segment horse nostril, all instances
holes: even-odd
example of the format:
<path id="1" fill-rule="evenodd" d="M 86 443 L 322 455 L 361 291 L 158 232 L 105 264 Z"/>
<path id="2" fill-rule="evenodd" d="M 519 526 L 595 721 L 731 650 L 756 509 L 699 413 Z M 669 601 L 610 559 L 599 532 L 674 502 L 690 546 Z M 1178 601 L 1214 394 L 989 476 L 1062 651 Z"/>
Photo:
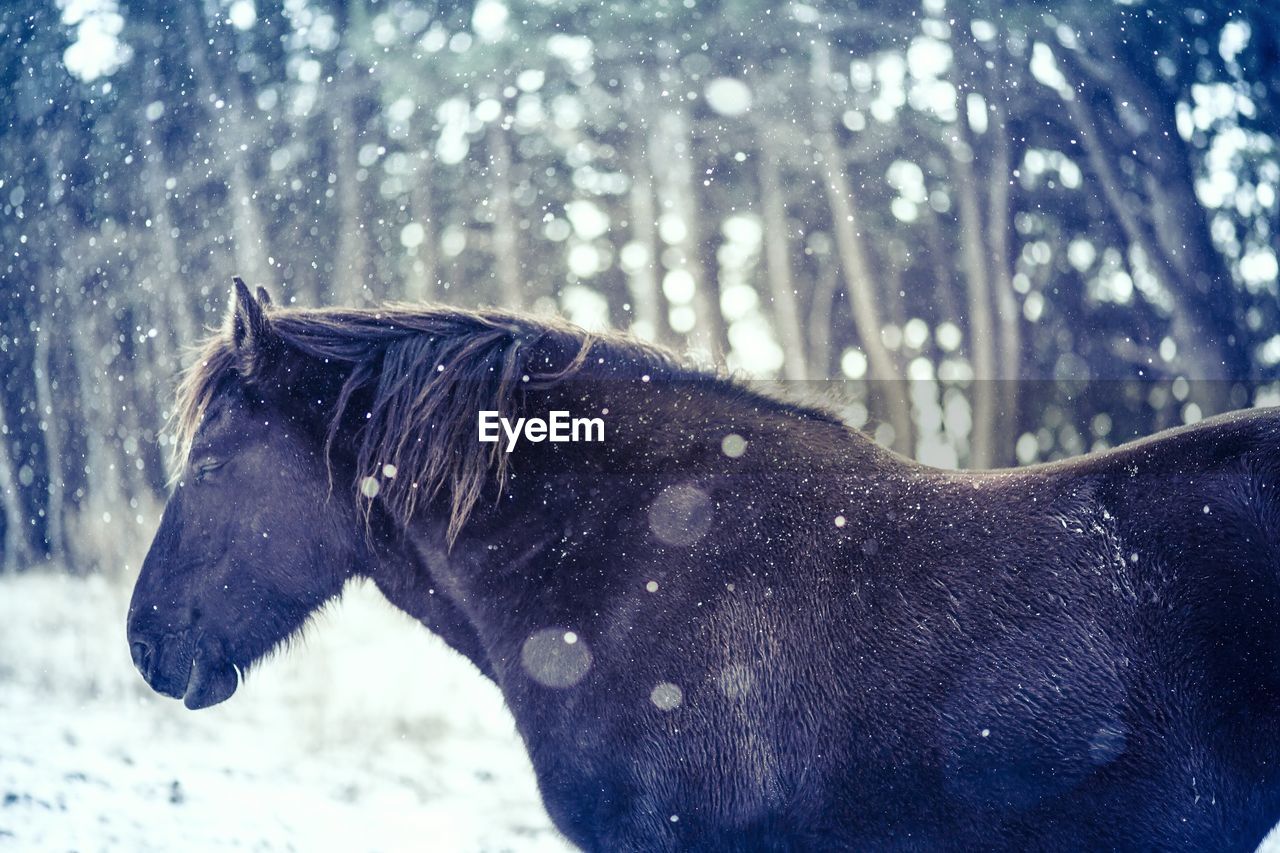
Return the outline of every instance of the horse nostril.
<path id="1" fill-rule="evenodd" d="M 148 644 L 142 641 L 133 641 L 130 647 L 132 659 L 135 665 L 144 676 L 148 673 L 148 668 L 151 660 L 152 650 Z"/>

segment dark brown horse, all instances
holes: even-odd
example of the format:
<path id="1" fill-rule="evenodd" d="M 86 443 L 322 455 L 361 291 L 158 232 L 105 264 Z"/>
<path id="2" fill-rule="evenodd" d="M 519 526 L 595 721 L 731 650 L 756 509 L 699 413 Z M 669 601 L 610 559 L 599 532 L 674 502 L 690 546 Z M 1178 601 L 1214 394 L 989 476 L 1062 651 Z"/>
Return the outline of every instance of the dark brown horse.
<path id="1" fill-rule="evenodd" d="M 826 412 L 785 403 L 686 367 L 648 346 L 527 317 L 444 309 L 274 310 L 239 284 L 227 333 L 210 341 L 180 392 L 176 486 L 134 592 L 127 630 L 135 662 L 153 688 L 198 709 L 231 697 L 241 672 L 292 634 L 351 578 L 363 575 L 500 685 L 533 760 L 545 806 L 561 831 L 586 850 L 1253 850 L 1280 813 L 1280 412 L 1243 412 L 1065 463 L 986 473 L 934 471 L 888 453 Z M 561 411 L 605 420 L 605 441 L 488 443 L 478 439 L 478 411 L 516 420 Z"/>

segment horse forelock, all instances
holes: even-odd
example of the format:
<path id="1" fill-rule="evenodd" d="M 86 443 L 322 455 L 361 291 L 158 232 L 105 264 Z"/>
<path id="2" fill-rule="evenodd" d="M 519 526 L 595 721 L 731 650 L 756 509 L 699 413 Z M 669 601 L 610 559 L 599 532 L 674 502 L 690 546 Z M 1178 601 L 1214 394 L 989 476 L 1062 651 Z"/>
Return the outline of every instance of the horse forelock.
<path id="1" fill-rule="evenodd" d="M 170 442 L 170 485 L 176 483 L 187 461 L 195 439 L 211 402 L 235 380 L 235 353 L 229 342 L 216 335 L 208 339 L 200 347 L 196 359 L 183 373 L 177 388 L 175 404 L 166 428 Z"/>
<path id="2" fill-rule="evenodd" d="M 498 444 L 478 443 L 474 435 L 476 412 L 489 409 L 511 416 L 528 388 L 547 388 L 593 370 L 598 360 L 613 372 L 706 378 L 707 374 L 685 367 L 668 351 L 621 335 L 591 333 L 561 321 L 510 314 L 394 305 L 375 309 L 322 309 L 274 308 L 268 311 L 272 332 L 283 343 L 274 375 L 301 376 L 307 363 L 327 366 L 342 375 L 336 399 L 326 406 L 325 457 L 329 462 L 338 443 L 355 450 L 356 496 L 368 514 L 376 499 L 404 526 L 420 508 L 439 496 L 449 503 L 447 538 L 452 543 L 488 484 L 496 482 L 500 491 L 508 474 L 508 460 Z M 180 383 L 171 427 L 174 480 L 180 473 L 211 403 L 220 395 L 254 382 L 265 397 L 277 386 L 288 395 L 288 381 L 277 383 L 239 375 L 241 359 L 226 331 L 209 338 Z"/>

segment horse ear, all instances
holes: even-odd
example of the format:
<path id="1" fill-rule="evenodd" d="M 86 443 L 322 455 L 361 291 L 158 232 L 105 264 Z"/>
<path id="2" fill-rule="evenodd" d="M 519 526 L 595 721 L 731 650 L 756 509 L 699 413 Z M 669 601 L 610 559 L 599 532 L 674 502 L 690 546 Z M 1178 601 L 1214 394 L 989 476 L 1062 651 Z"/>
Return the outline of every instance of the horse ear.
<path id="1" fill-rule="evenodd" d="M 277 350 L 278 338 L 266 313 L 266 308 L 271 304 L 269 296 L 263 287 L 258 288 L 258 299 L 254 298 L 246 284 L 239 276 L 235 276 L 232 300 L 228 318 L 232 342 L 238 357 L 240 374 L 246 378 L 261 373 Z"/>

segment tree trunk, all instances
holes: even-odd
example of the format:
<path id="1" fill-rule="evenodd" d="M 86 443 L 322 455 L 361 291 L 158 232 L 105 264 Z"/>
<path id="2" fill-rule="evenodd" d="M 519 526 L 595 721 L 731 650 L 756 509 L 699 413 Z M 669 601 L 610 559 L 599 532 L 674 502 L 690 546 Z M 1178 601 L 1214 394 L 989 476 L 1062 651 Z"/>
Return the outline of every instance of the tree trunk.
<path id="1" fill-rule="evenodd" d="M 213 132 L 221 163 L 230 165 L 230 173 L 226 179 L 236 272 L 254 284 L 266 284 L 270 281 L 265 243 L 267 235 L 258 207 L 255 190 L 246 164 L 247 152 L 240 147 L 252 141 L 253 130 L 242 102 L 243 95 L 238 86 L 231 86 L 225 97 L 228 113 L 225 124 L 215 120 L 214 125 L 224 125 Z M 197 3 L 181 3 L 186 38 L 187 58 L 193 74 L 199 103 L 206 108 L 217 100 L 214 76 L 209 66 L 205 48 L 209 35 Z"/>
<path id="2" fill-rule="evenodd" d="M 1192 159 L 1199 155 L 1189 146 L 1181 143 L 1177 127 L 1176 112 L 1179 99 L 1156 69 L 1148 51 L 1136 51 L 1132 43 L 1125 41 L 1117 74 L 1109 75 L 1107 81 L 1118 80 L 1123 92 L 1129 95 L 1146 120 L 1145 143 L 1134 146 L 1142 163 L 1155 239 L 1182 277 L 1183 285 L 1205 319 L 1229 341 L 1223 341 L 1223 358 L 1228 374 L 1243 379 L 1250 369 L 1249 355 L 1236 333 L 1243 319 L 1239 313 L 1239 292 L 1226 260 L 1214 244 L 1206 211 L 1195 191 L 1197 169 Z M 1140 25 L 1148 44 L 1158 37 L 1160 26 L 1144 19 Z"/>
<path id="3" fill-rule="evenodd" d="M 633 308 L 634 328 L 654 341 L 668 341 L 666 320 L 663 316 L 663 305 L 657 277 L 658 253 L 657 216 L 655 203 L 652 170 L 646 149 L 646 130 L 650 114 L 649 99 L 645 96 L 643 80 L 635 73 L 629 82 L 633 100 L 629 150 L 628 154 L 631 183 L 628 202 L 631 242 L 644 250 L 643 262 L 628 268 L 628 287 Z"/>
<path id="4" fill-rule="evenodd" d="M 957 92 L 957 116 L 948 144 L 954 189 L 957 196 L 957 214 L 962 266 L 966 286 L 970 360 L 974 374 L 970 399 L 972 410 L 969 465 L 975 468 L 990 468 L 994 462 L 1000 414 L 997 381 L 997 350 L 995 311 L 989 267 L 992 258 L 985 239 L 987 228 L 984 224 L 975 164 L 976 152 L 974 133 L 969 121 L 967 97 L 975 92 L 973 82 L 977 74 L 978 46 L 971 33 L 971 23 L 967 9 L 958 9 L 953 28 L 956 60 L 952 64 L 952 80 Z"/>
<path id="5" fill-rule="evenodd" d="M 5 572 L 11 573 L 31 565 L 32 557 L 24 504 L 16 480 L 11 452 L 11 439 L 14 434 L 9 430 L 3 390 L 0 390 L 0 505 L 3 509 L 5 527 L 4 529 L 2 562 L 0 568 Z"/>
<path id="6" fill-rule="evenodd" d="M 836 262 L 827 252 L 817 257 L 819 268 L 811 301 L 808 324 L 809 336 L 809 359 L 810 371 L 814 378 L 830 378 L 834 361 L 831 340 L 834 300 L 839 280 L 839 275 Z"/>
<path id="7" fill-rule="evenodd" d="M 1249 359 L 1235 321 L 1236 289 L 1222 257 L 1212 245 L 1205 214 L 1194 194 L 1192 169 L 1174 126 L 1173 105 L 1153 88 L 1160 86 L 1152 70 L 1129 69 L 1125 60 L 1101 63 L 1080 52 L 1063 53 L 1059 64 L 1073 90 L 1064 102 L 1069 120 L 1079 136 L 1092 174 L 1127 244 L 1140 251 L 1148 267 L 1172 301 L 1168 331 L 1178 347 L 1174 366 L 1192 381 L 1190 397 L 1207 414 L 1231 407 L 1230 381 L 1248 377 Z M 1105 129 L 1096 108 L 1100 92 L 1114 92 L 1112 99 L 1123 99 L 1142 111 L 1152 129 L 1147 135 L 1158 143 L 1162 156 L 1148 165 L 1153 174 L 1146 187 L 1129 187 L 1112 165 L 1149 145 L 1149 140 Z"/>
<path id="8" fill-rule="evenodd" d="M 363 184 L 359 179 L 358 144 L 361 130 L 358 110 L 357 75 L 354 59 L 350 58 L 349 63 L 339 71 L 334 85 L 337 89 L 333 129 L 338 223 L 333 289 L 340 300 L 356 304 L 368 303 L 376 297 L 369 287 L 368 237 L 365 227 Z"/>
<path id="9" fill-rule="evenodd" d="M 101 349 L 103 338 L 95 315 L 82 309 L 75 284 L 66 290 L 73 310 L 86 317 L 86 323 L 71 339 L 79 396 L 79 414 L 85 442 L 84 474 L 86 494 L 79 504 L 75 520 L 76 539 L 87 535 L 94 544 L 88 555 L 101 566 L 117 570 L 125 560 L 133 537 L 120 536 L 121 530 L 135 530 L 129 510 L 129 496 L 141 497 L 146 487 L 137 477 L 133 478 L 137 491 L 130 491 L 125 482 L 127 459 L 115 435 L 118 429 L 117 420 L 126 408 L 120 404 L 119 384 L 112 381 L 110 363 L 103 364 Z"/>
<path id="10" fill-rule="evenodd" d="M 266 252 L 263 243 L 266 239 L 266 232 L 257 206 L 256 193 L 248 174 L 247 167 L 241 155 L 237 155 L 231 160 L 232 166 L 229 181 L 230 199 L 232 203 L 232 212 L 235 258 L 238 270 L 243 270 L 242 277 L 246 276 L 256 285 L 265 286 L 271 282 Z"/>
<path id="11" fill-rule="evenodd" d="M 999 416 L 996 382 L 996 346 L 991 289 L 987 274 L 990 259 L 983 240 L 984 229 L 973 165 L 974 154 L 967 119 L 963 110 L 957 119 L 956 135 L 950 147 L 955 188 L 958 196 L 958 222 L 960 231 L 961 251 L 968 302 L 969 348 L 974 375 L 972 399 L 972 425 L 970 439 L 970 467 L 990 468 L 995 457 L 995 438 Z"/>
<path id="12" fill-rule="evenodd" d="M 182 273 L 181 253 L 173 233 L 174 227 L 167 190 L 162 151 L 159 144 L 153 141 L 143 154 L 142 188 L 147 200 L 152 222 L 150 231 L 160 268 L 152 272 L 152 296 L 161 309 L 158 313 L 158 339 L 163 342 L 162 361 L 169 371 L 176 372 L 181 366 L 177 355 L 181 347 L 193 345 L 203 334 L 193 315 Z"/>
<path id="13" fill-rule="evenodd" d="M 881 286 L 878 290 L 878 296 L 884 307 L 882 314 L 888 324 L 896 326 L 899 331 L 904 329 L 908 319 L 903 286 L 904 266 L 909 263 L 909 252 L 895 240 L 890 237 L 882 254 L 881 272 L 877 277 Z"/>
<path id="14" fill-rule="evenodd" d="M 1174 303 L 1170 319 L 1170 329 L 1178 346 L 1179 361 L 1192 378 L 1214 381 L 1228 379 L 1227 359 L 1217 338 L 1203 322 L 1197 309 L 1183 287 L 1177 269 L 1162 250 L 1151 225 L 1135 211 L 1121 189 L 1123 185 L 1112 167 L 1111 158 L 1091 108 L 1082 97 L 1077 96 L 1066 100 L 1067 113 L 1076 129 L 1097 182 L 1129 246 L 1141 251 L 1151 270 Z"/>
<path id="15" fill-rule="evenodd" d="M 35 335 L 33 373 L 39 427 L 42 433 L 47 467 L 46 491 L 44 504 L 45 514 L 45 538 L 48 555 L 51 559 L 61 559 L 65 554 L 64 523 L 64 498 L 65 484 L 63 447 L 59 412 L 54 400 L 51 355 L 52 342 L 51 338 L 52 306 L 42 304 Z M 52 288 L 47 286 L 47 271 L 42 271 L 41 299 L 52 302 L 54 295 Z"/>
<path id="16" fill-rule="evenodd" d="M 990 237 L 990 266 L 994 281 L 996 310 L 1000 331 L 999 339 L 1000 347 L 997 369 L 1000 386 L 999 404 L 1002 428 L 998 431 L 992 462 L 998 466 L 1014 462 L 1013 452 L 1020 429 L 1020 397 L 1023 359 L 1021 306 L 1013 286 L 1009 237 L 1011 230 L 1010 203 L 1010 183 L 1012 179 L 1011 147 L 1005 106 L 997 101 L 991 101 L 989 132 L 993 138 L 993 154 L 989 181 L 987 226 Z"/>
<path id="17" fill-rule="evenodd" d="M 913 442 L 908 391 L 895 357 L 885 345 L 881 336 L 883 324 L 876 301 L 874 281 L 861 225 L 861 216 L 845 168 L 844 156 L 836 141 L 831 113 L 827 107 L 825 91 L 830 74 L 829 47 L 820 41 L 814 49 L 814 80 L 817 128 L 814 134 L 814 143 L 832 216 L 833 232 L 848 294 L 853 323 L 867 356 L 869 376 L 885 408 L 887 421 L 895 431 L 893 447 L 903 454 L 910 454 Z"/>
<path id="18" fill-rule="evenodd" d="M 718 361 L 722 359 L 726 340 L 716 283 L 706 270 L 702 255 L 701 214 L 699 200 L 699 187 L 694 174 L 692 142 L 688 118 L 682 106 L 678 105 L 665 110 L 658 116 L 650 149 L 651 163 L 655 174 L 660 175 L 659 196 L 663 215 L 674 215 L 680 222 L 683 231 L 670 244 L 679 256 L 679 267 L 692 277 L 695 286 L 692 302 L 696 322 L 688 337 L 690 348 L 706 357 Z"/>
<path id="19" fill-rule="evenodd" d="M 119 419 L 125 407 L 120 394 L 121 384 L 113 381 L 113 363 L 108 350 L 104 352 L 103 344 L 111 337 L 102 333 L 98 318 L 84 303 L 79 289 L 74 283 L 66 289 L 69 302 L 69 309 L 86 318 L 85 324 L 70 338 L 79 395 L 79 405 L 87 448 L 86 469 L 87 493 L 94 498 L 106 496 L 113 500 L 122 500 L 127 493 L 121 470 L 125 460 L 117 439 L 110 438 L 119 432 Z"/>
<path id="20" fill-rule="evenodd" d="M 512 155 L 507 134 L 500 119 L 490 123 L 487 134 L 490 164 L 490 198 L 493 220 L 493 248 L 495 271 L 504 307 L 514 310 L 522 308 L 527 300 L 521 269 L 518 222 L 514 206 L 512 175 Z"/>
<path id="21" fill-rule="evenodd" d="M 941 226 L 937 214 L 931 206 L 925 205 L 920 208 L 927 252 L 931 269 L 934 279 L 934 296 L 939 321 L 944 320 L 950 321 L 959 326 L 964 326 L 962 314 L 955 297 L 956 287 L 952 270 L 948 263 L 951 254 L 944 240 Z"/>
<path id="22" fill-rule="evenodd" d="M 419 154 L 419 162 L 414 174 L 410 198 L 410 208 L 413 219 L 423 230 L 422 242 L 415 249 L 407 285 L 407 297 L 410 301 L 427 302 L 436 299 L 440 282 L 439 244 L 433 207 L 433 156 L 428 146 Z"/>
<path id="23" fill-rule="evenodd" d="M 766 128 L 757 128 L 760 147 L 759 175 L 764 228 L 763 235 L 767 271 L 775 323 L 784 354 L 784 376 L 789 379 L 805 380 L 808 376 L 804 336 L 800 321 L 800 311 L 793 277 L 787 215 L 782 192 L 778 154 Z"/>

